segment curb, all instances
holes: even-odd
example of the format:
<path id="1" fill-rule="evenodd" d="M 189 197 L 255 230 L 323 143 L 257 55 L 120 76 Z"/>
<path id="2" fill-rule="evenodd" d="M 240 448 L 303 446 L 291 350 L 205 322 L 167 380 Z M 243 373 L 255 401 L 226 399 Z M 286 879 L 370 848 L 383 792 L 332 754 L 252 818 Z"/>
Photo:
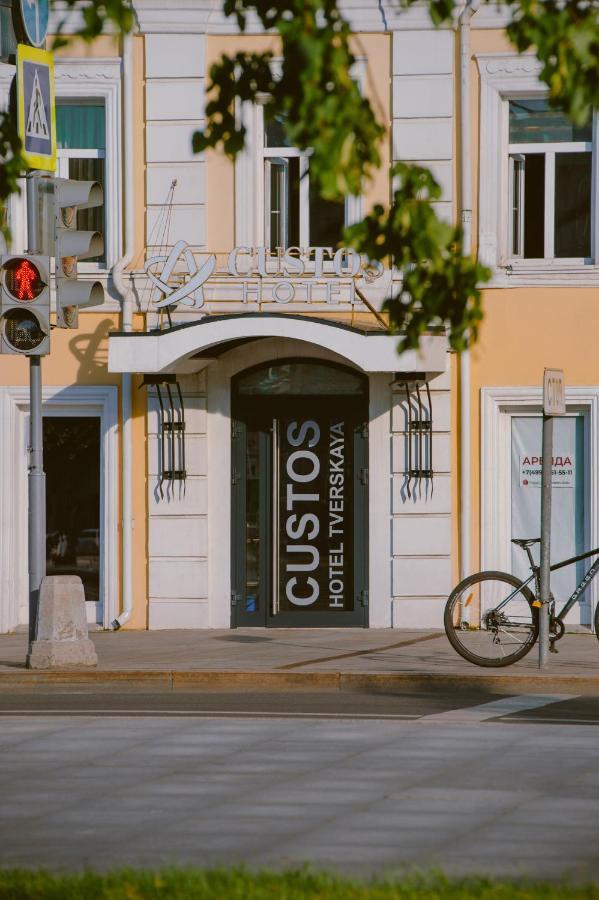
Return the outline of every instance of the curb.
<path id="1" fill-rule="evenodd" d="M 175 670 L 106 670 L 100 671 L 70 670 L 40 671 L 22 670 L 18 672 L 0 672 L 0 692 L 16 688 L 71 685 L 102 689 L 146 689 L 163 691 L 207 690 L 278 691 L 387 691 L 404 688 L 475 688 L 491 690 L 501 693 L 543 693 L 549 688 L 566 692 L 599 696 L 599 675 L 581 675 L 550 673 L 513 674 L 420 672 L 371 673 L 317 672 L 250 672 Z"/>

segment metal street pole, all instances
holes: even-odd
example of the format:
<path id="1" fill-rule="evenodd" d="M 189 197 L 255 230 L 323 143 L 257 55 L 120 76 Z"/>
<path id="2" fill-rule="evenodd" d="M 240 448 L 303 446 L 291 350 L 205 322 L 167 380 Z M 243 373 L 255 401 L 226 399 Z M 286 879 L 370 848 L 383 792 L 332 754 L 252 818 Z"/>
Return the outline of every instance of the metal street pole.
<path id="1" fill-rule="evenodd" d="M 38 602 L 41 583 L 46 573 L 46 501 L 45 474 L 43 468 L 43 434 L 41 356 L 33 354 L 30 358 L 30 422 L 28 496 L 28 549 L 29 583 L 29 651 L 36 638 Z M 36 184 L 34 180 L 38 172 L 29 172 L 27 179 L 27 217 L 28 253 L 33 254 L 39 252 L 38 241 L 38 212 Z"/>
<path id="2" fill-rule="evenodd" d="M 552 478 L 553 434 L 553 416 L 543 415 L 542 448 L 541 508 L 540 578 L 540 594 L 541 606 L 539 610 L 539 668 L 543 668 L 547 665 L 549 646 L 549 617 L 550 591 L 550 559 L 551 537 L 551 500 Z"/>

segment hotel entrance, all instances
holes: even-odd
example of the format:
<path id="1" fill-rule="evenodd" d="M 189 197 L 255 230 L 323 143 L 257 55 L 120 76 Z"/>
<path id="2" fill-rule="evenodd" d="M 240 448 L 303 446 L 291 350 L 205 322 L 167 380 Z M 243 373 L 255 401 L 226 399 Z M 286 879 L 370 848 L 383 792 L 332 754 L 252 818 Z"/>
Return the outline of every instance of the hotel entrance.
<path id="1" fill-rule="evenodd" d="M 362 374 L 331 363 L 288 360 L 244 371 L 233 382 L 232 411 L 232 626 L 317 627 L 368 626 L 368 572 L 368 381 Z"/>

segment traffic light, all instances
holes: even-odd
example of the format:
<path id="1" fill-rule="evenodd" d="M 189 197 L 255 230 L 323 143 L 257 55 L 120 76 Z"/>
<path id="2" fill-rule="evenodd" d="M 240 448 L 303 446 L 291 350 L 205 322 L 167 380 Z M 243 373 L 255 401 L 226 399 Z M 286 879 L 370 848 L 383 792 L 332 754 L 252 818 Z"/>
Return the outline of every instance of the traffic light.
<path id="1" fill-rule="evenodd" d="M 50 349 L 50 311 L 49 258 L 45 256 L 31 255 L 8 255 L 0 257 L 1 274 L 0 317 L 0 352 L 30 355 L 46 355 Z"/>
<path id="2" fill-rule="evenodd" d="M 103 206 L 103 189 L 98 182 L 53 178 L 39 178 L 38 190 L 43 198 L 49 197 L 51 202 L 47 205 L 50 211 L 46 235 L 49 231 L 49 241 L 43 241 L 43 248 L 55 257 L 57 327 L 76 328 L 78 324 L 78 308 L 101 305 L 104 300 L 104 288 L 99 280 L 83 280 L 78 277 L 77 259 L 89 259 L 102 256 L 104 249 L 104 241 L 100 232 L 79 230 L 77 226 L 77 211 Z"/>
<path id="3" fill-rule="evenodd" d="M 78 327 L 78 308 L 100 305 L 104 300 L 104 289 L 100 281 L 78 279 L 77 260 L 94 258 L 104 255 L 104 241 L 99 231 L 85 231 L 77 229 L 77 211 L 103 206 L 103 189 L 99 183 L 62 179 L 54 179 L 54 205 L 56 220 L 55 238 L 57 327 L 74 328 Z"/>

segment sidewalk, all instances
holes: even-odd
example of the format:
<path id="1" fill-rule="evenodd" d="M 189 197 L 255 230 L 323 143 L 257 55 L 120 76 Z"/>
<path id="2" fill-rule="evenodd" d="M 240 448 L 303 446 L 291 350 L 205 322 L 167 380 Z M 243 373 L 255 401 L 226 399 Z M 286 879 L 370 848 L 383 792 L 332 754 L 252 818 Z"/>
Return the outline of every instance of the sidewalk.
<path id="1" fill-rule="evenodd" d="M 396 686 L 432 684 L 457 685 L 481 683 L 481 679 L 490 687 L 512 691 L 561 689 L 599 696 L 599 645 L 593 633 L 568 634 L 558 643 L 559 655 L 550 654 L 548 668 L 542 671 L 537 668 L 538 652 L 536 646 L 524 660 L 505 669 L 482 669 L 465 662 L 452 650 L 443 631 L 423 631 L 380 629 L 241 629 L 231 630 L 200 630 L 92 632 L 99 660 L 98 669 L 42 672 L 25 669 L 27 638 L 24 634 L 0 635 L 0 690 L 59 684 L 103 685 L 128 689 L 177 690 L 183 689 L 288 690 L 390 689 Z"/>

